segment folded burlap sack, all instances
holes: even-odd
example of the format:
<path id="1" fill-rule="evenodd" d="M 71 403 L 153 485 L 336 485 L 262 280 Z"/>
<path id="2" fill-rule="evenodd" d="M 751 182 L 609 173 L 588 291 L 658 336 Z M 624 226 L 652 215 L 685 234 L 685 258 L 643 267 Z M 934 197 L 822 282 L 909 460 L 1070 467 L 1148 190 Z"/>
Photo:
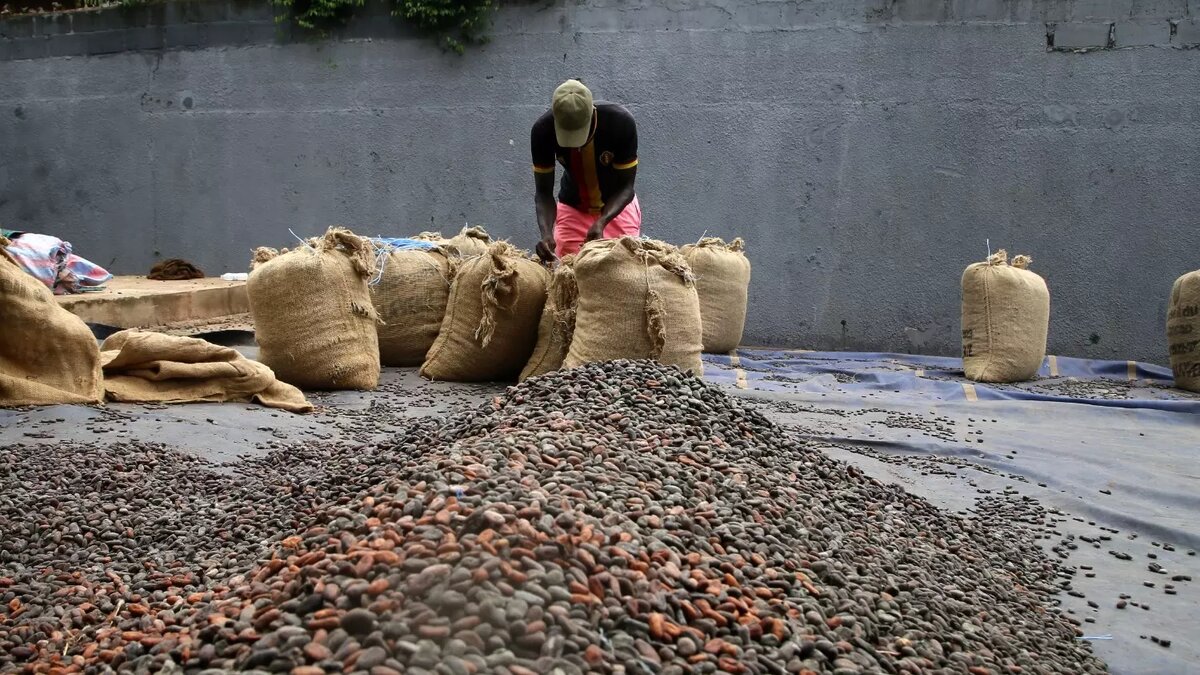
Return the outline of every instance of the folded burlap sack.
<path id="1" fill-rule="evenodd" d="M 216 345 L 201 339 L 134 330 L 123 330 L 108 337 L 100 347 L 105 389 L 108 398 L 115 401 L 178 403 L 201 402 L 252 401 L 270 407 L 299 413 L 312 411 L 313 407 L 296 387 L 277 380 L 273 372 L 263 364 L 248 359 L 235 349 Z"/>

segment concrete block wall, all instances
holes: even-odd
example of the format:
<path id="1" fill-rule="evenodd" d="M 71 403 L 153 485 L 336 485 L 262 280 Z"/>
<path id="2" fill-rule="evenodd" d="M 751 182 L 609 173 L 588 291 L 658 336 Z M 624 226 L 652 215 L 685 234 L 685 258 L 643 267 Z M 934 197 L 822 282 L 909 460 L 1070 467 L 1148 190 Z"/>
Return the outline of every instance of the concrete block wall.
<path id="1" fill-rule="evenodd" d="M 459 58 L 398 26 L 378 4 L 331 40 L 313 40 L 275 23 L 270 7 L 258 2 L 211 0 L 0 21 L 0 225 L 53 233 L 72 241 L 78 252 L 121 273 L 144 273 L 160 257 L 187 257 L 211 274 L 245 270 L 253 246 L 281 246 L 339 223 L 368 234 L 401 234 L 478 224 L 528 247 L 536 240 L 527 133 L 559 80 L 580 76 L 602 97 L 627 104 L 639 121 L 642 159 L 638 181 L 647 234 L 678 243 L 713 234 L 745 237 L 754 266 L 747 344 L 952 354 L 957 352 L 961 269 L 999 247 L 1030 255 L 1052 290 L 1051 351 L 1056 354 L 1165 362 L 1164 309 L 1173 278 L 1200 265 L 1200 52 L 1200 0 L 588 0 L 519 2 L 497 12 L 492 42 Z"/>

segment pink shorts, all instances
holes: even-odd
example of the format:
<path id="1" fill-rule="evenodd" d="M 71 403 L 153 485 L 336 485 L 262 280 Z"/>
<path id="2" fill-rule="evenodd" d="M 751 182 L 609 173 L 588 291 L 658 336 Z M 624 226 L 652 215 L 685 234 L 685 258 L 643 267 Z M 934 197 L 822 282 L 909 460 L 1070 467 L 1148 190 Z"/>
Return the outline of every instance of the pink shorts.
<path id="1" fill-rule="evenodd" d="M 554 233 L 556 245 L 556 255 L 560 257 L 577 253 L 585 241 L 588 230 L 595 222 L 597 217 L 560 202 L 558 205 Z M 640 236 L 642 216 L 639 202 L 636 195 L 633 200 L 605 229 L 602 237 L 609 239 L 624 236 Z"/>

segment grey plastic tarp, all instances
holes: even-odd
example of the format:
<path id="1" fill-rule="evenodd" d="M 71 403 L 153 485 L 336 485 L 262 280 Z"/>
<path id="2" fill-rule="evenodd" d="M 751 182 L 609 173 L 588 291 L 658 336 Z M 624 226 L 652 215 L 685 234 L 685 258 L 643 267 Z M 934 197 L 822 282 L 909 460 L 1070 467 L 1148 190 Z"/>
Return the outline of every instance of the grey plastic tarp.
<path id="1" fill-rule="evenodd" d="M 1068 565 L 1082 566 L 1071 585 L 1086 598 L 1061 595 L 1063 608 L 1081 621 L 1098 654 L 1118 673 L 1200 673 L 1200 586 L 1170 578 L 1180 574 L 1200 578 L 1200 559 L 1187 553 L 1200 549 L 1200 394 L 1173 389 L 1170 370 L 1149 364 L 1049 357 L 1035 381 L 997 386 L 965 380 L 960 359 L 897 354 L 740 350 L 728 355 L 705 355 L 705 378 L 762 403 L 769 415 L 840 459 L 856 463 L 880 479 L 895 482 L 941 506 L 967 514 L 979 497 L 1014 489 L 1070 516 L 1057 528 L 1063 535 L 1042 541 L 1048 547 L 1074 535 Z M 1151 609 L 1115 607 L 1121 593 Z M 1170 639 L 1170 649 L 1152 643 L 1150 636 Z M 1167 575 L 1152 573 L 1148 565 L 1156 562 L 1168 571 Z M 1174 584 L 1177 595 L 1165 594 L 1165 584 Z M 1113 552 L 1129 553 L 1131 560 L 1119 560 Z"/>

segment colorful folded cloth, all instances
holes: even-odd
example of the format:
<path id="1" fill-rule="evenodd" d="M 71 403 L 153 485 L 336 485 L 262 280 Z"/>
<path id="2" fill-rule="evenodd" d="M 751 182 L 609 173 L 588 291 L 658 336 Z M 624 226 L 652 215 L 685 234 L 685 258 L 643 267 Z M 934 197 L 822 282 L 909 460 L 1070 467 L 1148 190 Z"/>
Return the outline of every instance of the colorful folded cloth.
<path id="1" fill-rule="evenodd" d="M 107 270 L 73 253 L 70 243 L 52 236 L 33 233 L 11 232 L 14 236 L 7 250 L 22 268 L 58 295 L 77 293 L 84 287 L 96 287 L 104 284 L 113 277 Z"/>

